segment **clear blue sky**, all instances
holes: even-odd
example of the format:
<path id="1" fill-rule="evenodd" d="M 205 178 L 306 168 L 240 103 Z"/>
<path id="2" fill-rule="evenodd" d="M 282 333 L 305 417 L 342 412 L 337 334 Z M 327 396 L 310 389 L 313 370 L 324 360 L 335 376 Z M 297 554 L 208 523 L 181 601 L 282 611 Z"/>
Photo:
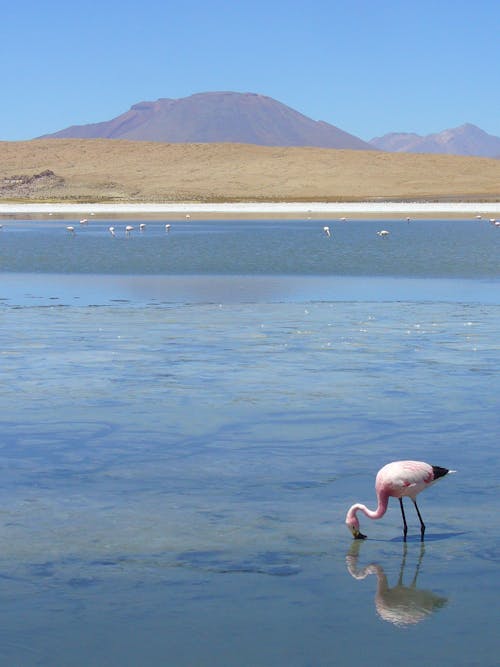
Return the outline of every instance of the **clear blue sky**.
<path id="1" fill-rule="evenodd" d="M 236 0 L 102 0 L 77 3 L 54 0 L 9 1 L 2 8 L 0 30 L 0 140 L 25 140 L 72 125 L 109 120 L 139 101 L 183 97 L 197 92 L 220 91 L 253 92 L 268 95 L 316 120 L 324 120 L 366 140 L 395 130 L 428 134 L 470 122 L 500 137 L 500 2 L 496 0 L 301 0 L 256 0 L 247 3 Z"/>

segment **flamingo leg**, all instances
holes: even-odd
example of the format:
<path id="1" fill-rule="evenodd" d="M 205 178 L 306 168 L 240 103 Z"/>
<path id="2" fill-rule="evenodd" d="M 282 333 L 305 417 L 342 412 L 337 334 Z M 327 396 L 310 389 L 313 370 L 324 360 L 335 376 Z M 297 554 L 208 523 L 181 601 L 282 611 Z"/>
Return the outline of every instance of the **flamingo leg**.
<path id="1" fill-rule="evenodd" d="M 415 499 L 412 499 L 421 525 L 421 539 L 422 543 L 424 541 L 425 525 L 422 518 L 418 507 Z"/>
<path id="2" fill-rule="evenodd" d="M 404 542 L 406 542 L 407 532 L 408 529 L 404 510 L 402 498 L 399 498 L 399 501 L 403 520 L 403 524 L 404 528 L 403 527 L 404 538 Z"/>

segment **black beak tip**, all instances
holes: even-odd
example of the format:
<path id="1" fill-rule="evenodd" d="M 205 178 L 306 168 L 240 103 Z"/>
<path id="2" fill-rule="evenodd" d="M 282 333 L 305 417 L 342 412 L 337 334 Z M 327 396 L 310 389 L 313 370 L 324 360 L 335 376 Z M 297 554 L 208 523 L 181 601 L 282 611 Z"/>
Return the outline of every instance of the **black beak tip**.
<path id="1" fill-rule="evenodd" d="M 366 539 L 368 537 L 360 532 L 356 535 L 355 539 L 362 540 Z"/>

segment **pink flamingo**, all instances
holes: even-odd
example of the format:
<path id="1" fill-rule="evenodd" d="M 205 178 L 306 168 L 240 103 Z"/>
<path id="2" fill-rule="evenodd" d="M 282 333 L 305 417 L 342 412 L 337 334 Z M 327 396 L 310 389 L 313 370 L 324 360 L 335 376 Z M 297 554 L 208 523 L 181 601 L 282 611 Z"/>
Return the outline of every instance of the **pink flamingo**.
<path id="1" fill-rule="evenodd" d="M 377 474 L 375 483 L 378 505 L 375 511 L 368 509 L 365 505 L 358 503 L 353 505 L 348 511 L 346 517 L 346 524 L 352 533 L 355 539 L 366 539 L 365 535 L 360 532 L 357 512 L 361 511 L 371 519 L 380 519 L 387 511 L 389 497 L 394 497 L 399 499 L 403 519 L 404 533 L 404 539 L 406 543 L 407 527 L 402 498 L 406 496 L 410 497 L 415 507 L 421 525 L 421 541 L 424 540 L 425 525 L 416 502 L 416 497 L 419 493 L 445 475 L 456 471 L 437 466 L 432 466 L 427 462 L 411 461 L 398 461 L 390 463 L 381 468 Z"/>

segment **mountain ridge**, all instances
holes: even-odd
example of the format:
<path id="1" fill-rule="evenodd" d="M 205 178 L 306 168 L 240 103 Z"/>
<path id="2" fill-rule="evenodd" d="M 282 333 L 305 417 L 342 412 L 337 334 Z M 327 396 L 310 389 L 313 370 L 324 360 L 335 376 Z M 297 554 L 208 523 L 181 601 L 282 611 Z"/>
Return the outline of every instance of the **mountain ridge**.
<path id="1" fill-rule="evenodd" d="M 472 123 L 465 123 L 455 128 L 445 129 L 440 132 L 427 135 L 421 135 L 414 133 L 389 133 L 380 137 L 373 138 L 369 143 L 375 148 L 391 152 L 436 153 L 493 158 L 500 158 L 500 138 L 489 134 Z"/>
<path id="2" fill-rule="evenodd" d="M 128 111 L 110 120 L 99 123 L 72 126 L 40 138 L 97 138 L 126 139 L 136 141 L 157 141 L 167 143 L 246 143 L 268 146 L 303 146 L 360 150 L 374 150 L 370 144 L 324 121 L 315 121 L 295 110 L 269 97 L 252 93 L 213 92 L 209 93 L 197 93 L 188 97 L 176 99 L 160 98 L 154 102 L 144 101 L 132 105 Z"/>
<path id="3" fill-rule="evenodd" d="M 198 93 L 182 98 L 160 98 L 154 101 L 142 101 L 135 103 L 125 112 L 107 121 L 71 126 L 50 134 L 42 135 L 39 139 L 65 138 L 86 139 L 119 139 L 168 143 L 233 143 L 288 147 L 308 147 L 395 152 L 446 154 L 494 158 L 500 158 L 500 138 L 490 134 L 470 123 L 428 135 L 420 135 L 416 133 L 394 132 L 365 141 L 323 120 L 315 120 L 270 97 L 256 93 L 223 92 Z"/>

